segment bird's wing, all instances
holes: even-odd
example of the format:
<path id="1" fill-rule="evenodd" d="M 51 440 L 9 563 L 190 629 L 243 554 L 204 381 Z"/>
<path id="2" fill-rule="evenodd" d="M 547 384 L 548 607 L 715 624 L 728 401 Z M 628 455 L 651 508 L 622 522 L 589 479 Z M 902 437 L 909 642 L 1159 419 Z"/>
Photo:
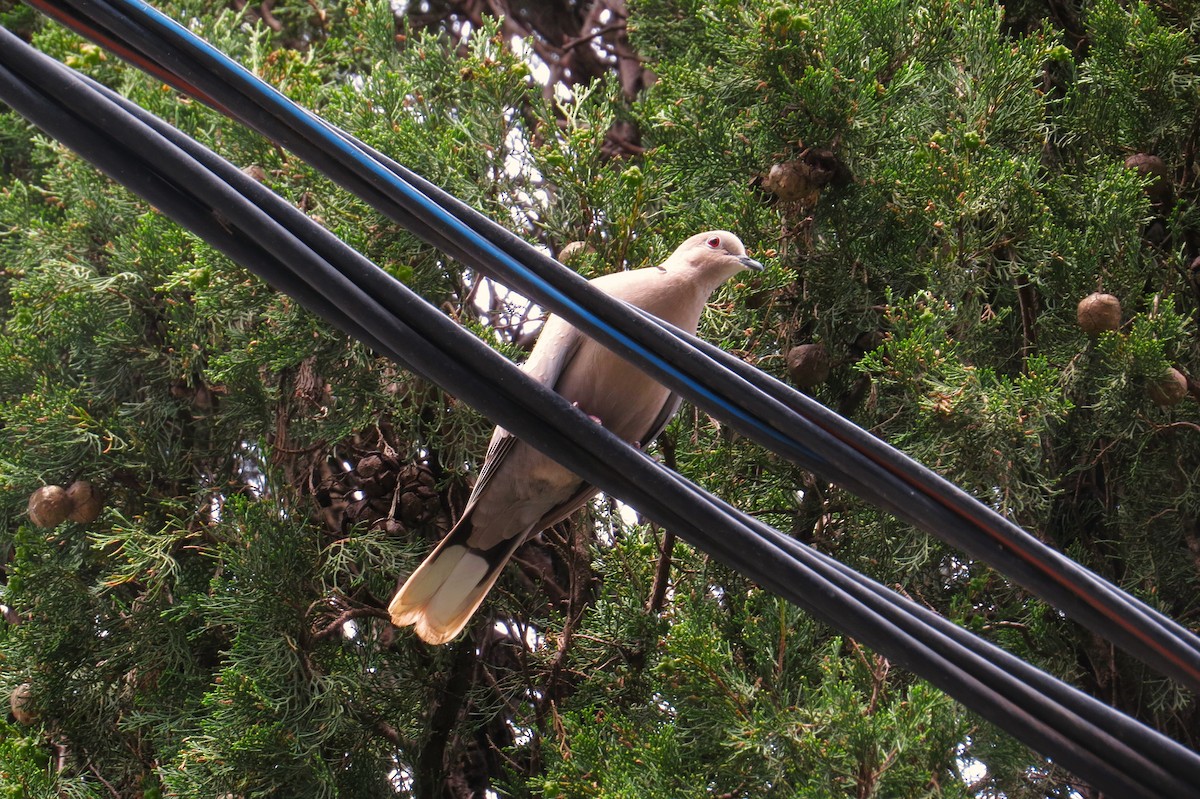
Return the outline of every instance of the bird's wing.
<path id="1" fill-rule="evenodd" d="M 548 320 L 541 334 L 548 334 L 555 339 L 551 342 L 540 336 L 538 342 L 527 361 L 522 365 L 522 369 L 532 378 L 552 388 L 556 386 L 561 375 L 579 349 L 584 337 L 579 331 L 568 325 L 562 325 Z M 474 485 L 463 515 L 469 513 L 482 492 L 503 466 L 518 439 L 503 428 L 497 427 L 492 437 L 478 477 Z"/>
<path id="2" fill-rule="evenodd" d="M 677 412 L 681 404 L 681 397 L 672 392 L 667 398 L 661 410 L 648 427 L 647 432 L 640 441 L 641 447 L 645 449 L 656 440 Z"/>
<path id="3" fill-rule="evenodd" d="M 598 493 L 600 489 L 580 480 L 580 489 L 565 501 L 557 505 L 541 517 L 532 529 L 536 532 L 544 530 L 566 519 L 572 515 Z"/>
<path id="4" fill-rule="evenodd" d="M 598 489 L 586 483 L 581 483 L 581 489 L 567 500 L 548 511 L 535 525 L 534 530 L 544 530 L 562 521 L 570 516 L 598 493 Z M 642 450 L 646 449 L 662 432 L 678 410 L 682 400 L 676 393 L 670 393 L 661 410 L 647 427 L 645 435 L 636 442 Z"/>
<path id="5" fill-rule="evenodd" d="M 574 357 L 585 337 L 581 332 L 558 317 L 551 316 L 545 323 L 528 358 L 521 367 L 530 377 L 552 388 L 556 385 L 566 367 Z"/>
<path id="6" fill-rule="evenodd" d="M 473 487 L 465 509 L 464 515 L 472 509 L 479 496 L 497 472 L 516 443 L 518 439 L 501 428 L 496 428 L 490 443 L 478 477 Z"/>

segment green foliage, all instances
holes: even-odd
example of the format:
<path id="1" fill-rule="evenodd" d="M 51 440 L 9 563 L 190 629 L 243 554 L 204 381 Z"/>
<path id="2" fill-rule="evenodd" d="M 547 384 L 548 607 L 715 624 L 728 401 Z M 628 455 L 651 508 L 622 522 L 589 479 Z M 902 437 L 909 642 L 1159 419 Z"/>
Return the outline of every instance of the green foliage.
<path id="1" fill-rule="evenodd" d="M 11 113 L 0 111 L 0 602 L 0 689 L 29 683 L 33 723 L 0 722 L 0 791 L 16 796 L 445 796 L 492 791 L 511 796 L 1061 797 L 1078 787 L 1061 771 L 881 656 L 814 621 L 607 499 L 524 547 L 464 641 L 432 650 L 382 618 L 390 594 L 461 508 L 490 425 L 454 398 L 377 357 L 204 245 Z M 1051 543 L 1190 626 L 1200 612 L 1200 453 L 1194 393 L 1175 406 L 1157 406 L 1147 389 L 1171 367 L 1195 376 L 1200 228 L 1195 170 L 1198 42 L 1189 11 L 1159 4 L 991 4 L 958 0 L 785 3 L 774 0 L 639 0 L 630 6 L 631 40 L 658 80 L 632 103 L 614 80 L 554 90 L 538 84 L 536 64 L 490 20 L 456 40 L 398 28 L 388 3 L 272 6 L 278 31 L 189 0 L 165 8 L 280 89 L 552 253 L 583 241 L 569 265 L 588 276 L 656 261 L 687 235 L 713 226 L 735 230 L 769 269 L 721 289 L 704 316 L 702 335 L 785 380 L 790 348 L 819 341 L 831 352 L 832 373 L 813 395 L 923 461 Z M 685 407 L 655 453 L 719 495 L 1191 745 L 1200 745 L 1197 699 L 1147 672 L 988 569 Z M 0 6 L 0 21 L 220 151 L 506 354 L 518 359 L 540 312 L 462 268 L 273 146 L 24 9 Z M 25 504 L 37 487 L 83 479 L 102 487 L 105 506 L 96 521 L 35 528 Z M 1091 338 L 1076 325 L 1076 303 L 1097 289 L 1120 297 L 1122 327 Z M 812 181 L 791 197 L 772 190 L 771 167 L 801 163 Z M 1123 164 L 1136 152 L 1163 159 L 1168 193 Z M 636 157 L 612 158 L 610 131 L 634 125 L 641 136 Z"/>
<path id="2" fill-rule="evenodd" d="M 1086 17 L 1090 42 L 1090 55 L 1080 66 L 1073 94 L 1073 127 L 1082 140 L 1095 147 L 1138 147 L 1175 149 L 1189 133 L 1187 118 L 1193 107 L 1197 85 L 1194 44 L 1188 30 L 1163 24 L 1164 11 L 1142 2 L 1125 7 L 1111 0 L 1102 0 L 1089 9 Z"/>

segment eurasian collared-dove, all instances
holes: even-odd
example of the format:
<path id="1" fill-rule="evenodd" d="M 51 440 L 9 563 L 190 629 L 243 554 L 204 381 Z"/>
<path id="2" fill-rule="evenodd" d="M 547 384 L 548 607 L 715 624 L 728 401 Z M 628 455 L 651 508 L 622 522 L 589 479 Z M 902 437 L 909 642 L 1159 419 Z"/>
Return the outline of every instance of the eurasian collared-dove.
<path id="1" fill-rule="evenodd" d="M 462 630 L 518 546 L 530 536 L 570 516 L 596 493 L 596 489 L 545 455 L 499 428 L 494 431 L 483 465 L 460 520 L 399 591 L 388 607 L 394 625 L 415 625 L 417 635 L 435 645 L 449 641 Z M 648 446 L 678 408 L 678 399 L 665 387 L 556 316 L 548 318 L 523 369 L 533 378 L 550 386 L 620 438 Z M 596 288 L 640 308 L 688 332 L 695 333 L 704 305 L 717 286 L 742 269 L 762 269 L 733 233 L 712 230 L 689 238 L 660 266 L 605 275 L 591 281 Z"/>

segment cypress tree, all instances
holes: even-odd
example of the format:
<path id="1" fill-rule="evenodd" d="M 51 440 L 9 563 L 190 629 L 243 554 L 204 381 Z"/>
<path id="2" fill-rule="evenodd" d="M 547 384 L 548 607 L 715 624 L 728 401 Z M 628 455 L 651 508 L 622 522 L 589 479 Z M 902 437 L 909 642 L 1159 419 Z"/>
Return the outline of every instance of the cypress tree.
<path id="1" fill-rule="evenodd" d="M 464 638 L 433 649 L 387 623 L 386 601 L 461 510 L 492 426 L 472 409 L 318 321 L 5 109 L 0 112 L 0 682 L 13 711 L 0 725 L 0 790 L 14 796 L 285 796 L 1056 797 L 1100 795 L 927 684 L 722 567 L 608 497 L 524 546 Z M 722 288 L 705 313 L 701 335 L 804 390 L 939 471 L 1049 543 L 1194 629 L 1200 608 L 1200 459 L 1195 312 L 1200 301 L 1195 7 L 1153 3 L 813 2 L 674 0 L 518 9 L 496 21 L 472 3 L 310 5 L 293 1 L 236 11 L 187 0 L 161 7 L 289 95 L 589 275 L 656 262 L 694 231 L 734 229 L 769 270 Z M 779 459 L 685 405 L 653 452 L 702 486 L 1195 748 L 1200 746 L 1198 701 L 981 564 Z M 424 245 L 289 155 L 23 8 L 0 4 L 0 23 L 209 144 L 515 360 L 526 352 L 542 311 Z M 1093 325 L 1079 303 L 1097 292 L 1117 298 L 1120 315 Z"/>

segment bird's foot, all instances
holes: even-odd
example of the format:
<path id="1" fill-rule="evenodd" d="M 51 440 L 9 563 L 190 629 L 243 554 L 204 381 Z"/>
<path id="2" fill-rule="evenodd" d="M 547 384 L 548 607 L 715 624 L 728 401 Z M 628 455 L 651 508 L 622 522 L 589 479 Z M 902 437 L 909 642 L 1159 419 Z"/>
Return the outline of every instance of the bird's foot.
<path id="1" fill-rule="evenodd" d="M 603 426 L 602 420 L 598 417 L 594 415 L 590 414 L 586 414 L 590 420 L 599 425 Z M 579 403 L 577 402 L 572 402 L 572 407 L 580 408 Z"/>

